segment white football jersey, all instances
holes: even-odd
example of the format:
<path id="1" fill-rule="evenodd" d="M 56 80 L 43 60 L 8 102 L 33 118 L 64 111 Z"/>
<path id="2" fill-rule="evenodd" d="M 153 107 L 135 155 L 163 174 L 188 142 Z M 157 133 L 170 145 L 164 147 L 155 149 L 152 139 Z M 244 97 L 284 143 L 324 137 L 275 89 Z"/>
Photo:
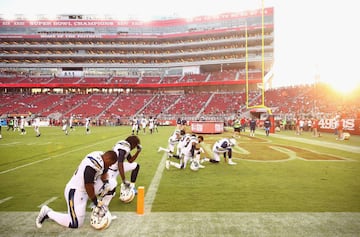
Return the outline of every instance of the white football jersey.
<path id="1" fill-rule="evenodd" d="M 195 136 L 190 136 L 188 139 L 188 140 L 184 145 L 182 149 L 182 153 L 186 156 L 192 156 L 191 151 L 191 150 L 193 143 L 198 144 L 198 138 Z"/>
<path id="2" fill-rule="evenodd" d="M 175 131 L 169 138 L 168 140 L 168 144 L 175 146 L 179 141 L 179 138 L 177 134 L 176 133 Z"/>
<path id="3" fill-rule="evenodd" d="M 183 135 L 180 139 L 179 144 L 178 142 L 178 147 L 181 149 L 189 142 L 191 138 L 191 134 L 187 134 Z"/>
<path id="4" fill-rule="evenodd" d="M 229 140 L 230 139 L 224 138 L 220 140 L 219 140 L 215 143 L 213 147 L 213 151 L 219 152 L 222 153 L 229 151 L 228 150 L 227 148 L 231 147 L 231 144 Z"/>
<path id="5" fill-rule="evenodd" d="M 149 127 L 150 129 L 154 128 L 154 120 L 155 119 L 151 118 L 149 120 Z"/>
<path id="6" fill-rule="evenodd" d="M 102 158 L 101 156 L 105 153 L 101 151 L 95 151 L 90 153 L 81 161 L 81 162 L 74 174 L 68 183 L 69 187 L 72 188 L 82 191 L 86 192 L 85 188 L 84 177 L 84 172 L 86 167 L 89 166 L 95 170 L 96 172 L 94 179 L 94 181 L 102 175 L 104 171 L 104 163 Z"/>
<path id="7" fill-rule="evenodd" d="M 130 145 L 127 141 L 123 140 L 119 141 L 118 141 L 113 148 L 113 151 L 116 152 L 117 156 L 119 156 L 119 149 L 123 150 L 127 153 L 125 153 L 124 162 L 129 155 L 131 150 L 131 146 Z M 110 169 L 108 170 L 117 171 L 118 169 L 118 163 L 116 162 L 108 168 Z"/>

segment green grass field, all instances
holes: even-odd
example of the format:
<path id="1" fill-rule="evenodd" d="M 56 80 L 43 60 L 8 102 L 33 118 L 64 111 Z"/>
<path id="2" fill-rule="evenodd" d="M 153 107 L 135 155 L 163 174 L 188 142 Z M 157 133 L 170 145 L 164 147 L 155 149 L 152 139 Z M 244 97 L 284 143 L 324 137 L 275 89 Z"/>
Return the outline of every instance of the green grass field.
<path id="1" fill-rule="evenodd" d="M 360 136 L 353 136 L 347 141 L 336 141 L 334 134 L 324 134 L 319 138 L 313 138 L 308 131 L 297 137 L 292 131 L 279 132 L 266 137 L 260 129 L 254 138 L 248 136 L 247 132 L 237 139 L 238 143 L 234 150 L 234 160 L 238 165 L 231 166 L 223 162 L 216 164 L 205 163 L 206 168 L 195 172 L 189 169 L 179 170 L 173 167 L 168 170 L 164 168 L 165 154 L 156 152 L 159 146 L 167 146 L 167 140 L 175 128 L 171 127 L 159 127 L 159 133 L 151 134 L 138 133 L 144 149 L 137 161 L 141 166 L 136 186 L 145 186 L 145 214 L 154 213 L 216 213 L 353 213 L 358 217 L 360 209 Z M 0 144 L 0 195 L 1 219 L 8 213 L 33 213 L 31 218 L 35 219 L 40 206 L 45 203 L 55 210 L 66 212 L 66 207 L 63 195 L 65 185 L 85 155 L 96 150 L 108 150 L 119 140 L 126 138 L 131 132 L 131 127 L 91 127 L 91 134 L 86 135 L 84 127 L 78 127 L 66 137 L 59 127 L 41 128 L 42 136 L 37 138 L 32 128 L 27 128 L 27 134 L 22 136 L 17 132 L 9 132 L 3 128 Z M 109 207 L 112 212 L 136 213 L 136 200 L 129 204 L 122 203 L 115 197 Z M 220 137 L 230 137 L 233 131 L 229 127 L 229 131 L 222 134 L 205 134 L 204 148 L 206 152 L 204 156 L 211 157 L 211 145 Z M 349 233 L 360 231 L 360 226 L 356 225 Z M 6 222 L 2 219 L 1 232 L 5 231 Z M 36 230 L 34 226 L 31 235 L 36 235 Z M 239 236 L 230 231 L 230 236 Z M 54 236 L 60 235 L 55 231 Z"/>

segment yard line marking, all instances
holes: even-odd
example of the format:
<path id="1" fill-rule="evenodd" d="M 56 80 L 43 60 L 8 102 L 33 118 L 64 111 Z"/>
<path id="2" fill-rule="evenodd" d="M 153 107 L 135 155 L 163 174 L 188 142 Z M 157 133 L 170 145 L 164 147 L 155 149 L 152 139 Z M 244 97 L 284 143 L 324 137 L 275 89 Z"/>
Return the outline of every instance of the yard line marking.
<path id="1" fill-rule="evenodd" d="M 0 144 L 0 145 L 5 146 L 9 146 L 18 144 L 21 142 L 13 142 L 9 143 L 4 143 Z"/>
<path id="2" fill-rule="evenodd" d="M 52 202 L 56 200 L 57 199 L 59 198 L 57 197 L 53 197 L 49 199 L 44 202 L 38 206 L 36 207 L 40 208 L 45 205 L 47 205 Z"/>
<path id="3" fill-rule="evenodd" d="M 42 143 L 36 142 L 32 142 L 30 143 L 24 144 L 29 146 L 38 145 L 38 146 L 41 145 L 48 145 L 53 143 L 51 142 Z"/>
<path id="4" fill-rule="evenodd" d="M 3 174 L 16 170 L 22 168 L 35 164 L 48 160 L 52 159 L 50 158 L 47 158 L 37 161 L 29 163 L 24 165 L 18 166 L 14 168 L 6 170 L 0 172 L 0 175 Z"/>
<path id="5" fill-rule="evenodd" d="M 13 198 L 12 196 L 5 198 L 0 200 L 0 204 L 1 204 Z"/>
<path id="6" fill-rule="evenodd" d="M 47 161 L 57 157 L 61 157 L 67 154 L 68 154 L 81 150 L 86 149 L 93 146 L 103 143 L 107 142 L 108 141 L 114 139 L 112 138 L 108 138 L 110 139 L 99 141 L 101 142 L 96 143 L 86 146 L 81 147 L 77 149 L 72 150 L 62 153 L 40 160 L 19 166 L 6 170 L 0 172 L 0 175 L 13 171 L 35 164 L 45 161 Z"/>
<path id="7" fill-rule="evenodd" d="M 156 195 L 165 167 L 165 162 L 167 158 L 167 153 L 164 153 L 160 162 L 153 178 L 152 181 L 151 181 L 147 191 L 146 190 L 145 201 L 144 213 L 150 213 L 152 208 L 152 205 L 155 199 Z"/>

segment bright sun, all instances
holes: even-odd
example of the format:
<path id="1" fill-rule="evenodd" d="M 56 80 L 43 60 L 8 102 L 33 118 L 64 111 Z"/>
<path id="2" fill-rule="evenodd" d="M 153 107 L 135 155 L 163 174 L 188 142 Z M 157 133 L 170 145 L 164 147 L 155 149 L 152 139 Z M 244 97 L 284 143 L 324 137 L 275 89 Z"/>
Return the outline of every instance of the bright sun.
<path id="1" fill-rule="evenodd" d="M 327 70 L 320 74 L 320 81 L 321 81 L 328 84 L 336 91 L 343 94 L 348 94 L 352 92 L 360 86 L 360 81 L 355 79 L 357 78 L 356 73 L 352 70 L 344 70 L 344 68 L 338 68 L 338 70 L 333 67 L 329 68 L 327 68 Z"/>

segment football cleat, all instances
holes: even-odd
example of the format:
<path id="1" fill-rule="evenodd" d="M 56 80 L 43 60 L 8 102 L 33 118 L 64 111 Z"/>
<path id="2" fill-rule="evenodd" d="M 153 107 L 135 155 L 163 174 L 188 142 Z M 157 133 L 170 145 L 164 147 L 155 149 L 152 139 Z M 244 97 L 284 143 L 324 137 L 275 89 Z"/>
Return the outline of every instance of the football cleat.
<path id="1" fill-rule="evenodd" d="M 236 163 L 231 160 L 229 160 L 228 163 L 230 165 L 236 165 L 238 163 Z"/>
<path id="2" fill-rule="evenodd" d="M 42 227 L 42 223 L 48 218 L 49 218 L 47 214 L 52 210 L 52 209 L 45 205 L 43 206 L 42 206 L 38 215 L 36 219 L 36 226 L 37 228 L 41 228 Z"/>

